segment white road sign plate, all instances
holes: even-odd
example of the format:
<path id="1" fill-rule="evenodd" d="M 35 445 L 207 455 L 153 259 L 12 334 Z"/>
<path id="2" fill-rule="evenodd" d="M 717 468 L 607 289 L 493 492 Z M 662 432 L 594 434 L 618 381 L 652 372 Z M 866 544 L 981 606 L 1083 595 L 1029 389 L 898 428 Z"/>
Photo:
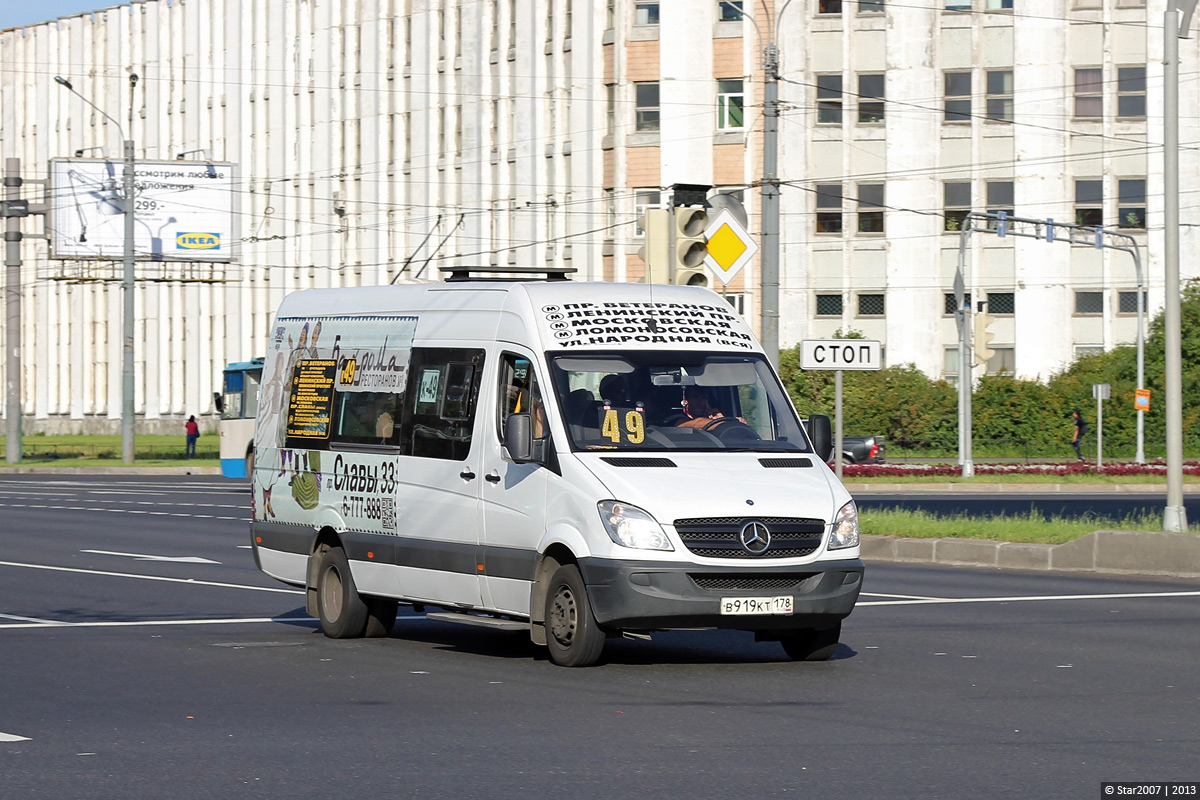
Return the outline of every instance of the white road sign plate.
<path id="1" fill-rule="evenodd" d="M 853 339 L 837 339 L 833 340 L 802 340 L 800 365 L 803 370 L 878 370 L 882 368 L 881 342 L 875 340 Z"/>

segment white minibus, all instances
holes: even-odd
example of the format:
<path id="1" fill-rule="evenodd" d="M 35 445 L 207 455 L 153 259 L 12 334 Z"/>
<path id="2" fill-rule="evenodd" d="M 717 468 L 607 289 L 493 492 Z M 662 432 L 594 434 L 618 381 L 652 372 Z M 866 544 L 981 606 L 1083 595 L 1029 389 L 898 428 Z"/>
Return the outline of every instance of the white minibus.
<path id="1" fill-rule="evenodd" d="M 334 639 L 390 634 L 401 602 L 437 620 L 526 632 L 561 666 L 588 666 L 600 658 L 607 636 L 643 637 L 669 629 L 737 629 L 779 644 L 793 660 L 826 660 L 838 646 L 841 622 L 855 607 L 863 576 L 856 505 L 827 465 L 832 443 L 828 417 L 813 415 L 803 427 L 780 381 L 747 325 L 720 296 L 704 288 L 666 285 L 579 283 L 566 280 L 481 280 L 465 274 L 447 282 L 300 291 L 283 298 L 268 344 L 255 431 L 251 536 L 256 563 L 267 575 L 307 591 L 307 610 Z"/>

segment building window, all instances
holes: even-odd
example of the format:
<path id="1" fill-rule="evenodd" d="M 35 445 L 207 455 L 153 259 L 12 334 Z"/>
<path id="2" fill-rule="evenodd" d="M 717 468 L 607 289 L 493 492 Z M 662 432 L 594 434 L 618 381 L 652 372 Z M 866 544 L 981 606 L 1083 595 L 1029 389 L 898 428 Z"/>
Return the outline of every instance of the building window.
<path id="1" fill-rule="evenodd" d="M 1103 292 L 1099 291 L 1075 291 L 1075 308 L 1074 313 L 1077 315 L 1101 315 L 1103 312 Z"/>
<path id="2" fill-rule="evenodd" d="M 857 296 L 858 304 L 858 317 L 880 317 L 884 316 L 885 310 L 885 294 L 860 294 Z"/>
<path id="3" fill-rule="evenodd" d="M 946 0 L 945 5 L 945 9 L 949 11 L 970 11 L 972 6 L 971 0 Z"/>
<path id="4" fill-rule="evenodd" d="M 816 188 L 816 233 L 833 233 L 840 234 L 843 230 L 843 206 L 842 183 L 834 184 L 818 184 Z"/>
<path id="5" fill-rule="evenodd" d="M 944 315 L 951 316 L 957 313 L 959 306 L 956 293 L 952 292 L 944 293 Z M 969 306 L 971 302 L 971 293 L 964 293 L 964 304 Z"/>
<path id="6" fill-rule="evenodd" d="M 1118 67 L 1117 96 L 1118 118 L 1146 118 L 1146 84 L 1145 75 L 1146 71 L 1144 66 Z"/>
<path id="7" fill-rule="evenodd" d="M 656 188 L 649 188 L 645 189 L 635 189 L 635 220 L 640 220 L 647 209 L 661 208 L 661 191 Z M 635 235 L 639 237 L 644 236 L 644 232 L 635 222 Z"/>
<path id="8" fill-rule="evenodd" d="M 944 350 L 943 374 L 952 385 L 956 384 L 956 378 L 959 372 L 960 367 L 959 360 L 959 351 L 957 347 L 949 347 Z"/>
<path id="9" fill-rule="evenodd" d="M 989 292 L 987 295 L 987 303 L 986 312 L 991 315 L 1011 315 L 1015 313 L 1015 294 L 1011 292 L 996 293 L 998 292 Z"/>
<path id="10" fill-rule="evenodd" d="M 971 72 L 946 72 L 944 76 L 945 100 L 944 121 L 951 122 L 958 122 L 969 121 L 971 116 Z"/>
<path id="11" fill-rule="evenodd" d="M 605 86 L 606 98 L 606 131 L 608 135 L 614 134 L 616 127 L 616 84 L 611 84 Z"/>
<path id="12" fill-rule="evenodd" d="M 1013 122 L 1013 72 L 1008 69 L 998 71 L 987 71 L 986 76 L 987 89 L 986 108 L 987 119 L 996 121 Z"/>
<path id="13" fill-rule="evenodd" d="M 865 14 L 883 13 L 885 11 L 884 6 L 884 0 L 859 0 L 858 5 L 858 14 Z"/>
<path id="14" fill-rule="evenodd" d="M 986 10 L 1013 10 L 1013 0 L 987 0 L 986 5 Z"/>
<path id="15" fill-rule="evenodd" d="M 985 185 L 986 194 L 987 212 L 994 215 L 1004 212 L 1007 218 L 1011 218 L 1014 214 L 1014 185 L 1012 181 L 987 181 Z M 994 229 L 998 224 L 998 220 L 989 220 L 988 224 L 990 229 Z"/>
<path id="16" fill-rule="evenodd" d="M 723 130 L 744 128 L 744 121 L 743 110 L 744 104 L 743 81 L 739 79 L 723 79 L 718 81 L 718 93 L 717 97 L 718 111 L 718 128 Z"/>
<path id="17" fill-rule="evenodd" d="M 1010 375 L 1015 373 L 1015 349 L 1011 347 L 992 347 L 993 355 L 987 362 L 985 370 L 986 374 L 991 375 L 998 375 L 1005 374 Z"/>
<path id="18" fill-rule="evenodd" d="M 842 184 L 818 184 L 816 196 L 816 232 L 841 234 L 843 230 L 843 209 Z"/>
<path id="19" fill-rule="evenodd" d="M 843 296 L 840 294 L 816 294 L 816 316 L 821 317 L 841 317 L 843 313 Z"/>
<path id="20" fill-rule="evenodd" d="M 659 25 L 659 2 L 635 2 L 635 25 Z"/>
<path id="21" fill-rule="evenodd" d="M 858 184 L 857 189 L 858 215 L 858 225 L 857 232 L 862 233 L 884 233 L 884 183 L 873 184 Z"/>
<path id="22" fill-rule="evenodd" d="M 944 206 L 944 231 L 961 231 L 971 206 L 971 181 L 948 181 L 943 184 Z"/>
<path id="23" fill-rule="evenodd" d="M 858 122 L 866 124 L 883 123 L 885 118 L 884 100 L 885 96 L 885 76 L 881 74 L 860 74 L 858 78 Z"/>
<path id="24" fill-rule="evenodd" d="M 1104 351 L 1103 345 L 1086 344 L 1082 345 L 1074 345 L 1074 351 L 1076 360 L 1098 355 L 1102 355 Z"/>
<path id="25" fill-rule="evenodd" d="M 718 21 L 729 22 L 735 22 L 743 20 L 743 0 L 718 0 L 718 13 L 717 17 Z"/>
<path id="26" fill-rule="evenodd" d="M 607 0 L 606 7 L 606 29 L 615 29 L 615 0 Z"/>
<path id="27" fill-rule="evenodd" d="M 656 82 L 635 84 L 636 100 L 636 131 L 659 131 L 659 84 Z"/>
<path id="28" fill-rule="evenodd" d="M 841 14 L 842 10 L 842 0 L 818 0 L 818 14 Z"/>
<path id="29" fill-rule="evenodd" d="M 1120 291 L 1118 294 L 1118 314 L 1136 314 L 1138 310 L 1138 306 L 1137 291 Z M 1148 294 L 1143 290 L 1142 299 L 1142 308 L 1144 314 L 1148 309 Z"/>
<path id="30" fill-rule="evenodd" d="M 1075 118 L 1098 118 L 1102 116 L 1103 107 L 1102 96 L 1103 85 L 1102 78 L 1102 70 L 1098 68 L 1075 69 Z"/>
<path id="31" fill-rule="evenodd" d="M 1125 228 L 1146 229 L 1146 179 L 1119 179 L 1118 184 L 1118 227 Z"/>
<path id="32" fill-rule="evenodd" d="M 1075 180 L 1075 224 L 1093 227 L 1103 226 L 1103 182 L 1099 180 Z"/>
<path id="33" fill-rule="evenodd" d="M 842 124 L 843 93 L 842 88 L 842 75 L 816 75 L 817 85 L 817 123 L 822 124 Z"/>

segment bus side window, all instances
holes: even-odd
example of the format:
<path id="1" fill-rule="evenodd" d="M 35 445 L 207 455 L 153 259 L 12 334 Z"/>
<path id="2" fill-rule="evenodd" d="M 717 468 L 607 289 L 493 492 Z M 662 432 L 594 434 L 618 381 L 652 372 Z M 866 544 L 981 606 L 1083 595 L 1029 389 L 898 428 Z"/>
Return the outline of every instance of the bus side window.
<path id="1" fill-rule="evenodd" d="M 468 457 L 471 446 L 475 412 L 484 357 L 484 350 L 449 348 L 413 348 L 410 357 L 408 390 L 404 405 L 404 414 L 399 433 L 402 451 L 414 456 L 462 461 Z"/>

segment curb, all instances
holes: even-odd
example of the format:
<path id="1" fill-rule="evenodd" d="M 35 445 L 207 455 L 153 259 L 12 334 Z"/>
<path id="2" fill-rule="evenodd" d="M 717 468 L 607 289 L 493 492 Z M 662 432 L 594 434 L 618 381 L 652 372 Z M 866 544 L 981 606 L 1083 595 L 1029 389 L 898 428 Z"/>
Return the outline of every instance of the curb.
<path id="1" fill-rule="evenodd" d="M 1030 544 L 954 538 L 929 539 L 863 535 L 861 541 L 862 559 L 869 562 L 921 563 L 1011 569 L 1185 578 L 1200 578 L 1200 535 L 1185 533 L 1101 530 L 1060 545 Z"/>

